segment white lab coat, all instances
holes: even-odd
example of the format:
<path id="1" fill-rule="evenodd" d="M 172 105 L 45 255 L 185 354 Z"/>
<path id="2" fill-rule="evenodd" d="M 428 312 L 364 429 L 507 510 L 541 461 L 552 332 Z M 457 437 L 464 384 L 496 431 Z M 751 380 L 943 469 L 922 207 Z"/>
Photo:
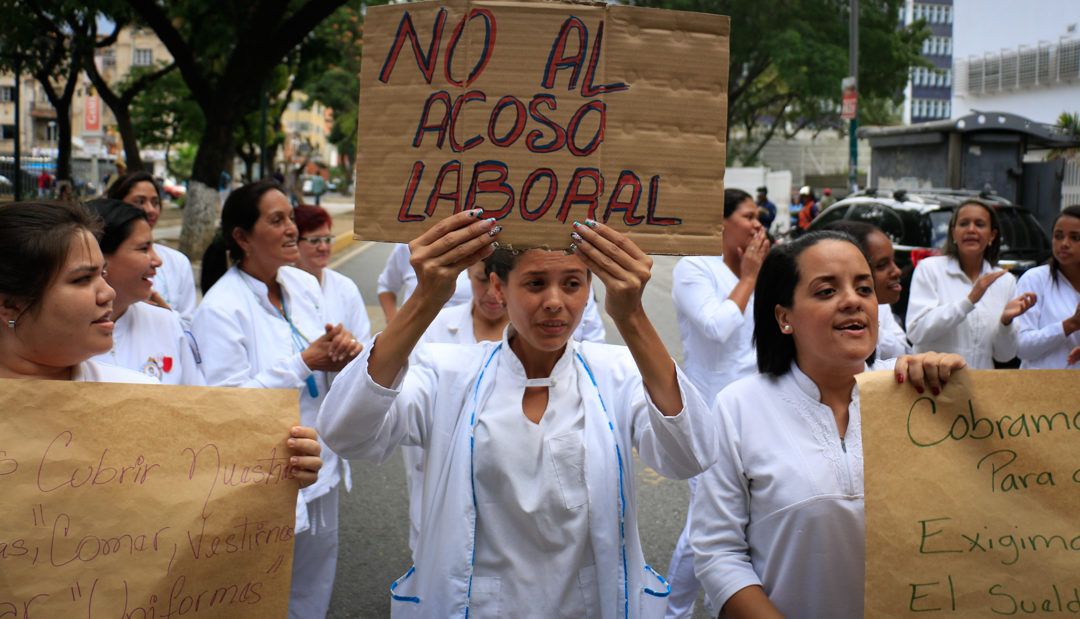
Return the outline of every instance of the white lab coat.
<path id="1" fill-rule="evenodd" d="M 384 269 L 380 274 L 377 281 L 377 295 L 387 291 L 396 295 L 398 307 L 413 294 L 417 283 L 416 275 L 409 261 L 411 253 L 407 244 L 396 244 L 388 258 Z M 467 271 L 463 271 L 457 278 L 455 291 L 452 297 L 446 302 L 445 307 L 469 303 L 472 299 L 471 285 L 469 281 Z"/>
<path id="2" fill-rule="evenodd" d="M 367 307 L 355 282 L 344 275 L 330 269 L 323 269 L 321 284 L 325 304 L 324 315 L 328 322 L 332 324 L 342 323 L 358 340 L 366 345 L 371 338 L 370 319 L 367 312 Z"/>
<path id="3" fill-rule="evenodd" d="M 307 344 L 325 333 L 324 299 L 318 280 L 307 272 L 291 267 L 279 268 L 276 280 L 281 286 L 284 305 L 293 324 L 307 342 L 295 341 L 292 327 L 270 303 L 266 285 L 233 266 L 208 291 L 195 314 L 192 329 L 201 346 L 205 378 L 210 385 L 257 388 L 298 389 L 301 426 L 315 426 L 319 407 L 328 390 L 329 382 L 325 372 L 309 370 L 301 355 Z M 322 465 L 315 483 L 301 490 L 296 505 L 294 568 L 290 592 L 289 618 L 306 618 L 325 614 L 332 592 L 337 560 L 338 532 L 336 515 L 338 485 L 344 478 L 347 489 L 352 485 L 347 462 L 325 446 L 320 436 Z M 318 393 L 312 396 L 307 380 L 310 376 Z"/>
<path id="4" fill-rule="evenodd" d="M 683 368 L 709 404 L 726 385 L 757 372 L 756 352 L 752 343 L 754 324 L 752 293 L 744 312 L 728 297 L 740 280 L 723 261 L 722 256 L 696 256 L 681 258 L 672 272 L 672 292 L 684 354 Z"/>
<path id="5" fill-rule="evenodd" d="M 967 297 L 975 283 L 962 272 L 958 259 L 947 256 L 936 256 L 922 259 L 916 267 L 912 278 L 907 315 L 908 338 L 917 354 L 930 351 L 961 354 L 970 369 L 994 369 L 994 360 L 1005 362 L 1015 357 L 1017 352 L 1016 320 L 1007 327 L 1000 322 L 1001 314 L 1009 301 L 1016 297 L 1016 277 L 1008 273 L 996 280 L 987 290 L 977 304 L 972 304 Z M 995 270 L 984 260 L 980 276 Z"/>
<path id="6" fill-rule="evenodd" d="M 298 389 L 301 425 L 314 426 L 320 405 L 328 390 L 326 372 L 310 370 L 301 357 L 302 350 L 294 340 L 290 326 L 270 303 L 266 285 L 233 266 L 208 290 L 195 314 L 192 329 L 202 353 L 204 375 L 208 384 L 214 386 Z M 310 343 L 325 333 L 322 293 L 317 280 L 311 274 L 292 267 L 281 267 L 277 276 L 290 317 L 298 330 Z M 347 485 L 351 484 L 346 462 L 324 447 L 322 455 L 323 465 L 316 483 L 300 490 L 304 500 L 297 502 L 297 532 L 306 530 L 308 523 L 305 504 L 329 492 L 344 478 Z M 306 379 L 313 376 L 318 393 L 312 397 Z"/>
<path id="7" fill-rule="evenodd" d="M 1067 365 L 1067 358 L 1072 349 L 1080 345 L 1080 330 L 1066 336 L 1062 322 L 1075 313 L 1080 300 L 1080 292 L 1073 288 L 1069 281 L 1059 273 L 1056 282 L 1051 280 L 1048 264 L 1026 271 L 1017 284 L 1017 296 L 1030 292 L 1037 294 L 1037 303 L 1016 319 L 1018 335 L 1018 356 L 1022 359 L 1021 369 L 1063 369 L 1080 367 L 1076 365 Z"/>
<path id="8" fill-rule="evenodd" d="M 115 321 L 113 348 L 108 352 L 95 356 L 93 360 L 103 364 L 128 368 L 156 378 L 164 384 L 175 385 L 206 385 L 199 363 L 198 347 L 190 333 L 185 332 L 181 317 L 177 312 L 142 302 L 131 304 L 123 315 Z"/>
<path id="9" fill-rule="evenodd" d="M 878 343 L 876 349 L 877 359 L 890 359 L 912 353 L 912 348 L 903 329 L 896 320 L 889 304 L 880 304 L 878 314 Z"/>
<path id="10" fill-rule="evenodd" d="M 384 462 L 398 445 L 424 446 L 425 466 L 422 513 L 437 516 L 422 518 L 421 538 L 414 554 L 416 567 L 393 586 L 392 617 L 463 617 L 469 606 L 477 515 L 472 488 L 472 423 L 497 385 L 495 354 L 513 354 L 506 343 L 482 342 L 471 346 L 430 344 L 419 347 L 390 390 L 375 383 L 367 372 L 369 348 L 340 374 L 320 413 L 319 431 L 330 446 L 346 456 Z M 665 605 L 666 583 L 645 565 L 638 536 L 632 449 L 636 447 L 643 462 L 667 477 L 687 478 L 707 468 L 714 459 L 718 438 L 715 423 L 708 415 L 707 406 L 682 373 L 677 371 L 685 408 L 675 417 L 664 417 L 647 397 L 637 369 L 627 348 L 569 341 L 567 354 L 574 354 L 574 374 L 585 408 L 585 474 L 587 483 L 592 546 L 595 557 L 599 599 L 604 618 L 660 616 Z M 527 608 L 529 602 L 515 599 L 512 607 Z M 485 595 L 491 591 L 472 591 L 472 595 Z"/>
<path id="11" fill-rule="evenodd" d="M 181 252 L 161 244 L 155 243 L 153 247 L 162 262 L 152 281 L 152 289 L 158 292 L 170 307 L 178 312 L 183 320 L 185 328 L 190 327 L 196 307 L 196 292 L 192 266 L 189 259 Z"/>
<path id="12" fill-rule="evenodd" d="M 861 417 L 857 385 L 853 389 L 845 438 L 840 437 L 832 410 L 821 402 L 817 385 L 793 363 L 789 372 L 777 378 L 763 373 L 740 380 L 720 392 L 712 411 L 722 425 L 720 460 L 701 476 L 692 511 L 690 541 L 695 557 L 695 573 L 706 591 L 705 604 L 710 616 L 716 616 L 729 597 L 747 586 L 760 585 L 786 618 L 862 617 L 865 545 L 865 524 Z M 892 361 L 876 361 L 872 370 L 892 369 Z"/>

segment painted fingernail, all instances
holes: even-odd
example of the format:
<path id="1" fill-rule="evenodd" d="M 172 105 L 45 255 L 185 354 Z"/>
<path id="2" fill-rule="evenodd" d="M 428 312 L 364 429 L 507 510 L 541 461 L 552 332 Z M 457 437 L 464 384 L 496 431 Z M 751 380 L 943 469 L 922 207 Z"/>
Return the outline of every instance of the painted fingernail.
<path id="1" fill-rule="evenodd" d="M 289 440 L 288 438 L 287 445 L 290 447 L 294 447 L 296 444 L 296 440 L 292 438 L 290 438 Z"/>
<path id="2" fill-rule="evenodd" d="M 897 377 L 897 381 L 899 384 L 903 384 L 905 379 L 903 374 L 898 374 Z"/>
<path id="3" fill-rule="evenodd" d="M 924 393 L 924 389 L 921 387 L 916 387 L 916 389 L 917 393 L 922 394 Z"/>
<path id="4" fill-rule="evenodd" d="M 468 213 L 472 216 L 480 219 L 483 213 L 483 209 L 473 209 Z"/>
<path id="5" fill-rule="evenodd" d="M 580 242 L 584 239 L 576 232 L 571 232 L 571 236 L 575 241 Z"/>
<path id="6" fill-rule="evenodd" d="M 299 461 L 298 457 L 291 457 L 290 460 L 291 464 L 296 465 L 300 462 Z"/>
<path id="7" fill-rule="evenodd" d="M 572 224 L 573 227 L 576 228 L 581 226 L 581 223 L 576 221 L 575 220 Z"/>
<path id="8" fill-rule="evenodd" d="M 495 226 L 495 227 L 491 229 L 488 233 L 488 237 L 492 237 L 496 235 L 503 229 L 502 226 Z"/>
<path id="9" fill-rule="evenodd" d="M 498 242 L 497 241 L 493 241 L 491 244 L 492 249 L 495 250 L 499 249 L 500 246 Z"/>
<path id="10" fill-rule="evenodd" d="M 592 219 L 586 219 L 585 224 L 589 227 L 594 229 L 597 225 L 599 223 Z"/>
<path id="11" fill-rule="evenodd" d="M 574 254 L 576 253 L 578 248 L 577 248 L 576 244 L 571 243 L 567 251 L 568 254 Z"/>
<path id="12" fill-rule="evenodd" d="M 940 394 L 940 388 L 936 387 L 933 387 L 931 390 L 932 394 L 936 396 Z"/>

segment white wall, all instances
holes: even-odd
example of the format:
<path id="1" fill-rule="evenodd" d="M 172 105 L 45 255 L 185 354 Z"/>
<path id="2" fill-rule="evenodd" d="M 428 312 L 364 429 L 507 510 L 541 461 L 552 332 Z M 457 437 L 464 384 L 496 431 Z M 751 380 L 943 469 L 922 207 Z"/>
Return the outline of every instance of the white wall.
<path id="1" fill-rule="evenodd" d="M 1021 46 L 1037 48 L 1040 42 L 1055 44 L 1062 38 L 1073 39 L 1080 38 L 1080 0 L 954 0 L 953 45 L 953 61 L 1008 49 L 1015 50 Z M 966 89 L 955 83 L 962 77 L 954 73 L 954 82 L 951 114 L 954 119 L 969 114 L 972 109 L 1011 112 L 1040 122 L 1054 123 L 1062 111 L 1080 112 L 1080 81 L 1039 87 L 1026 90 L 975 95 L 966 93 Z"/>

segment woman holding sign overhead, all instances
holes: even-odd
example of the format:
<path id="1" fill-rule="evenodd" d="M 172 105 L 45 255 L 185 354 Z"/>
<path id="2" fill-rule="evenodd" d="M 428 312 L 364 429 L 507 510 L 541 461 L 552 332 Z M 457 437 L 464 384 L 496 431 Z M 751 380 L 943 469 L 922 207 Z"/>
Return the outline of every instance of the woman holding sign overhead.
<path id="1" fill-rule="evenodd" d="M 718 439 L 704 402 L 671 359 L 642 307 L 641 298 L 652 260 L 623 235 L 599 223 L 573 224 L 574 254 L 535 249 L 513 253 L 490 277 L 511 321 L 500 341 L 459 345 L 426 344 L 413 349 L 454 289 L 459 272 L 492 253 L 491 241 L 502 229 L 476 211 L 462 212 L 442 220 L 410 244 L 418 282 L 416 290 L 368 350 L 338 376 L 318 418 L 329 445 L 348 456 L 384 462 L 400 444 L 424 449 L 421 531 L 414 554 L 415 568 L 391 586 L 394 617 L 499 617 L 517 613 L 540 617 L 657 617 L 664 611 L 667 584 L 644 563 L 637 531 L 632 450 L 661 474 L 686 479 L 710 465 Z M 628 348 L 572 340 L 587 302 L 592 273 L 605 282 L 606 307 Z"/>
<path id="2" fill-rule="evenodd" d="M 706 606 L 713 617 L 722 611 L 728 617 L 861 617 L 863 612 L 864 530 L 861 414 L 855 376 L 866 370 L 893 369 L 898 382 L 908 382 L 921 393 L 927 386 L 936 394 L 953 372 L 966 366 L 960 356 L 931 353 L 875 363 L 878 305 L 870 263 L 851 236 L 832 231 L 808 234 L 772 250 L 761 267 L 754 299 L 754 336 L 759 374 L 739 380 L 720 392 L 713 409 L 722 426 L 719 461 L 700 477 L 691 515 L 690 543 L 695 555 L 695 572 L 706 592 Z"/>
<path id="3" fill-rule="evenodd" d="M 289 199 L 271 178 L 233 190 L 222 209 L 221 238 L 207 250 L 203 260 L 203 280 L 215 281 L 195 313 L 192 329 L 202 351 L 204 374 L 209 385 L 298 390 L 301 422 L 313 424 L 328 387 L 327 372 L 338 371 L 364 347 L 341 324 L 331 325 L 324 318 L 325 304 L 319 282 L 311 274 L 288 266 L 298 260 L 297 231 Z M 336 567 L 338 492 L 339 482 L 350 483 L 347 464 L 331 451 L 323 449 L 324 468 L 317 483 L 304 489 L 297 506 L 297 527 L 289 617 L 321 617 L 326 615 Z M 234 265 L 224 271 L 226 250 Z"/>

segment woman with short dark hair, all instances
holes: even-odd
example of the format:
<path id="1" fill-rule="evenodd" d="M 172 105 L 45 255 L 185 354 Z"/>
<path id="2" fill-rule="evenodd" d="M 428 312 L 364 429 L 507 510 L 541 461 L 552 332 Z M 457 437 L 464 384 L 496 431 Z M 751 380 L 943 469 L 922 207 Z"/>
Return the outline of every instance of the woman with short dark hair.
<path id="1" fill-rule="evenodd" d="M 180 315 L 175 311 L 147 303 L 152 292 L 151 285 L 152 279 L 161 262 L 155 251 L 151 230 L 145 211 L 122 201 L 110 199 L 96 199 L 86 205 L 104 221 L 104 230 L 100 245 L 108 266 L 105 279 L 117 293 L 113 304 L 114 344 L 111 350 L 94 358 L 97 362 L 124 367 L 155 377 L 165 384 L 205 385 L 205 381 L 198 365 L 197 347 L 192 336 L 185 331 Z"/>
<path id="2" fill-rule="evenodd" d="M 901 276 L 902 272 L 895 262 L 895 253 L 890 239 L 877 227 L 867 222 L 847 220 L 841 220 L 825 225 L 824 229 L 840 231 L 847 233 L 854 237 L 870 261 L 874 276 L 876 293 L 879 305 L 878 311 L 879 333 L 876 355 L 882 359 L 888 359 L 911 353 L 912 348 L 903 329 L 893 315 L 891 305 L 899 300 L 902 292 Z"/>
<path id="3" fill-rule="evenodd" d="M 862 616 L 865 546 L 861 422 L 856 375 L 866 370 L 893 369 L 898 382 L 908 382 L 920 392 L 927 387 L 937 394 L 953 372 L 965 366 L 960 356 L 931 353 L 875 363 L 874 352 L 877 342 L 877 300 L 870 264 L 853 238 L 843 232 L 813 232 L 773 249 L 762 265 L 754 300 L 754 336 L 759 374 L 735 382 L 720 393 L 712 409 L 722 425 L 719 461 L 700 477 L 692 512 L 690 541 L 695 555 L 695 571 L 705 590 L 707 608 L 712 616 L 813 618 Z"/>
<path id="4" fill-rule="evenodd" d="M 1037 300 L 1032 292 L 1016 296 L 1016 277 L 1004 270 L 996 268 L 1001 244 L 1000 226 L 997 213 L 991 205 L 977 200 L 967 200 L 955 210 L 949 224 L 944 256 L 926 257 L 917 264 L 913 274 L 907 312 L 907 332 L 916 352 L 931 350 L 960 353 L 973 369 L 993 369 L 994 361 L 1007 362 L 1017 355 L 1017 344 L 1015 318 L 1029 309 Z"/>
<path id="5" fill-rule="evenodd" d="M 622 234 L 594 221 L 572 225 L 573 253 L 532 249 L 511 255 L 505 276 L 496 275 L 492 282 L 511 322 L 500 341 L 464 345 L 426 344 L 413 349 L 455 288 L 459 272 L 490 254 L 501 228 L 478 209 L 447 217 L 410 243 L 418 283 L 414 292 L 366 352 L 338 376 L 318 418 L 330 444 L 344 454 L 383 463 L 401 444 L 422 447 L 424 462 L 421 531 L 413 555 L 416 566 L 391 587 L 393 617 L 486 617 L 525 615 L 539 617 L 655 617 L 663 612 L 668 587 L 643 561 L 635 505 L 633 450 L 660 474 L 681 479 L 696 475 L 711 463 L 718 439 L 706 405 L 667 353 L 640 301 L 652 260 Z M 626 348 L 573 340 L 590 295 L 589 270 L 606 285 L 606 308 L 627 344 Z"/>

